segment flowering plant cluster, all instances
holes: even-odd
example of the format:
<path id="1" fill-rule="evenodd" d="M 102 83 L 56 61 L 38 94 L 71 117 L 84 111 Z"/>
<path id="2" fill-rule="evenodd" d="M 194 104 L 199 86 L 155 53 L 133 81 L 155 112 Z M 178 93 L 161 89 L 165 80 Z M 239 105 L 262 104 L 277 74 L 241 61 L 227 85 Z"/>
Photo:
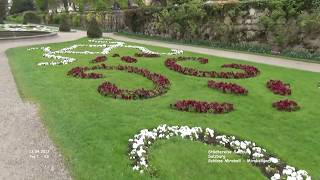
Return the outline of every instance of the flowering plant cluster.
<path id="1" fill-rule="evenodd" d="M 105 56 L 97 56 L 95 59 L 91 60 L 91 63 L 98 63 L 103 62 L 107 60 L 107 57 Z"/>
<path id="2" fill-rule="evenodd" d="M 200 77 L 204 77 L 221 78 L 229 79 L 233 78 L 236 79 L 249 78 L 257 76 L 260 72 L 256 67 L 247 65 L 235 64 L 225 64 L 221 66 L 224 68 L 231 68 L 240 69 L 244 71 L 245 72 L 232 72 L 234 71 L 229 72 L 225 72 L 207 71 L 198 70 L 193 68 L 183 67 L 176 62 L 180 61 L 191 60 L 200 62 L 201 63 L 206 63 L 207 61 L 202 58 L 201 59 L 197 58 L 187 57 L 180 57 L 176 58 L 168 58 L 165 62 L 165 66 L 169 68 L 170 69 L 183 74 L 188 75 Z"/>
<path id="3" fill-rule="evenodd" d="M 294 101 L 292 100 L 284 99 L 286 100 L 281 100 L 273 103 L 272 106 L 278 110 L 281 111 L 286 111 L 290 112 L 292 111 L 296 111 L 300 109 L 299 105 Z"/>
<path id="4" fill-rule="evenodd" d="M 258 146 L 254 142 L 239 139 L 234 136 L 221 134 L 210 128 L 193 127 L 185 126 L 169 126 L 165 124 L 157 127 L 151 130 L 143 129 L 131 139 L 129 139 L 129 157 L 133 162 L 133 170 L 142 173 L 147 170 L 149 166 L 148 153 L 149 149 L 157 140 L 164 139 L 169 139 L 175 136 L 194 141 L 198 141 L 210 145 L 217 145 L 222 146 L 247 159 L 247 162 L 249 162 L 260 169 L 266 177 L 272 180 L 288 179 L 299 180 L 311 180 L 311 178 L 305 170 L 299 170 L 296 168 L 288 165 L 270 154 L 264 149 Z"/>
<path id="5" fill-rule="evenodd" d="M 53 65 L 51 66 L 59 65 L 63 65 L 71 63 L 77 60 L 74 58 L 68 57 L 64 57 L 56 54 L 101 54 L 106 55 L 110 53 L 112 49 L 124 47 L 131 48 L 139 49 L 142 53 L 153 54 L 158 54 L 173 55 L 182 54 L 183 52 L 182 50 L 178 50 L 172 49 L 171 52 L 167 53 L 162 53 L 154 52 L 146 48 L 141 46 L 137 46 L 125 45 L 126 43 L 125 42 L 117 41 L 112 41 L 112 39 L 105 39 L 101 38 L 103 39 L 93 40 L 87 40 L 91 43 L 96 43 L 94 44 L 76 44 L 59 50 L 53 51 L 50 47 L 34 48 L 28 48 L 27 50 L 31 51 L 32 50 L 41 50 L 44 52 L 43 57 L 50 59 L 56 60 L 60 61 L 42 62 L 38 63 L 39 66 L 44 66 Z M 103 48 L 101 52 L 89 51 L 76 51 L 74 50 L 79 47 L 91 47 Z"/>
<path id="6" fill-rule="evenodd" d="M 200 62 L 199 63 L 203 64 L 207 64 L 208 63 L 208 59 L 206 58 L 205 58 L 200 57 L 196 59 Z"/>
<path id="7" fill-rule="evenodd" d="M 92 70 L 92 68 L 86 67 L 75 67 L 68 71 L 67 75 L 70 76 L 83 79 L 95 79 L 102 78 L 103 76 L 102 74 L 96 73 L 88 73 L 84 72 L 87 71 Z"/>
<path id="8" fill-rule="evenodd" d="M 138 53 L 135 53 L 135 56 L 138 57 L 160 57 L 160 54 L 151 53 L 147 53 L 142 52 Z"/>
<path id="9" fill-rule="evenodd" d="M 269 80 L 267 83 L 267 88 L 271 90 L 274 94 L 283 95 L 283 96 L 287 95 L 291 95 L 291 91 L 290 86 L 291 85 L 283 83 L 281 80 Z"/>
<path id="10" fill-rule="evenodd" d="M 76 67 L 70 70 L 67 75 L 79 78 L 86 79 L 94 79 L 103 78 L 103 75 L 98 73 L 86 73 L 86 71 L 99 70 L 114 70 L 125 71 L 129 73 L 133 73 L 141 75 L 152 81 L 154 85 L 154 88 L 150 90 L 144 88 L 132 90 L 121 89 L 114 84 L 107 81 L 101 84 L 97 89 L 99 93 L 105 96 L 110 96 L 114 98 L 118 98 L 127 100 L 144 99 L 151 98 L 162 95 L 168 91 L 170 86 L 170 81 L 164 76 L 160 74 L 150 72 L 149 70 L 142 68 L 135 67 L 131 66 L 122 65 L 114 66 L 109 66 L 105 64 L 100 64 L 95 66 L 89 67 Z"/>
<path id="11" fill-rule="evenodd" d="M 211 88 L 219 90 L 223 92 L 224 93 L 231 93 L 241 95 L 246 95 L 248 94 L 248 90 L 242 87 L 241 86 L 234 83 L 220 82 L 212 81 L 214 80 L 209 80 L 208 83 L 208 87 Z"/>
<path id="12" fill-rule="evenodd" d="M 222 104 L 215 102 L 207 102 L 191 100 L 180 100 L 182 101 L 178 101 L 175 103 L 170 105 L 171 108 L 181 111 L 195 112 L 202 113 L 212 113 L 219 114 L 226 113 L 230 112 L 234 110 L 233 104 L 227 103 L 220 103 Z"/>
<path id="13" fill-rule="evenodd" d="M 121 60 L 128 63 L 136 63 L 137 61 L 138 60 L 130 56 L 124 56 L 120 58 L 122 59 Z"/>
<path id="14" fill-rule="evenodd" d="M 142 88 L 140 89 L 131 90 L 121 89 L 114 84 L 113 84 L 109 82 L 105 82 L 98 87 L 98 92 L 103 95 L 106 96 L 110 96 L 114 98 L 119 98 L 127 100 L 144 99 L 151 98 L 162 95 L 168 91 L 170 86 L 170 81 L 164 76 L 160 74 L 150 72 L 149 70 L 142 68 L 135 67 L 131 66 L 120 65 L 116 66 L 112 66 L 100 65 L 102 66 L 97 66 L 98 69 L 113 69 L 122 71 L 126 71 L 129 73 L 133 73 L 141 75 L 152 81 L 154 85 L 154 88 L 150 90 Z"/>
<path id="15" fill-rule="evenodd" d="M 171 48 L 171 52 L 167 53 L 160 53 L 152 51 L 142 46 L 136 46 L 128 45 L 124 47 L 130 48 L 134 48 L 139 50 L 143 53 L 150 54 L 157 54 L 161 55 L 159 54 L 166 55 L 178 55 L 183 53 L 183 51 L 182 50 L 172 49 Z"/>

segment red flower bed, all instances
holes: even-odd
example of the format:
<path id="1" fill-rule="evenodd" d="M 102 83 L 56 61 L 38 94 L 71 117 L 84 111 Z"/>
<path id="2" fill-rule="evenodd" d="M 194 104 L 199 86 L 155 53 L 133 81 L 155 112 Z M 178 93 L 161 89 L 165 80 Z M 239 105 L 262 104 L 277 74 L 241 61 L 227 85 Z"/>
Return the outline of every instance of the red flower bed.
<path id="1" fill-rule="evenodd" d="M 209 59 L 200 57 L 196 59 L 202 64 L 207 64 L 208 62 L 208 60 Z"/>
<path id="2" fill-rule="evenodd" d="M 272 106 L 278 110 L 281 111 L 286 111 L 290 112 L 292 111 L 296 111 L 300 109 L 299 105 L 294 101 L 286 99 L 285 100 L 281 100 L 273 103 Z"/>
<path id="3" fill-rule="evenodd" d="M 197 101 L 193 100 L 180 100 L 182 101 L 178 101 L 174 104 L 171 104 L 170 107 L 177 110 L 182 111 L 194 112 L 203 113 L 212 113 L 219 114 L 226 113 L 230 112 L 234 110 L 233 104 L 227 103 L 208 102 Z"/>
<path id="4" fill-rule="evenodd" d="M 230 93 L 242 95 L 246 95 L 248 94 L 248 90 L 236 84 L 232 83 L 222 82 L 218 82 L 211 80 L 209 81 L 208 82 L 208 87 L 211 88 L 219 90 L 223 92 L 224 93 Z"/>
<path id="5" fill-rule="evenodd" d="M 121 60 L 126 62 L 129 63 L 136 63 L 137 61 L 138 60 L 134 58 L 129 56 L 125 56 L 121 57 Z"/>
<path id="6" fill-rule="evenodd" d="M 271 90 L 274 94 L 282 95 L 286 96 L 284 95 L 291 95 L 291 91 L 290 86 L 289 84 L 286 84 L 279 80 L 269 80 L 267 83 L 267 88 Z"/>
<path id="7" fill-rule="evenodd" d="M 127 99 L 125 100 L 144 99 L 159 96 L 165 93 L 169 90 L 170 85 L 170 81 L 164 76 L 160 74 L 150 72 L 149 70 L 142 68 L 135 67 L 131 66 L 122 65 L 114 66 L 110 66 L 103 64 L 91 67 L 78 67 L 71 69 L 68 73 L 69 76 L 91 79 L 102 78 L 102 74 L 92 73 L 85 73 L 85 71 L 94 70 L 116 70 L 125 71 L 129 73 L 133 73 L 138 74 L 152 81 L 154 85 L 154 89 L 144 89 L 144 88 L 132 90 L 121 89 L 114 84 L 107 81 L 101 84 L 98 88 L 99 93 L 105 96 L 110 96 L 114 98 Z"/>
<path id="8" fill-rule="evenodd" d="M 179 57 L 177 58 L 168 58 L 165 62 L 165 66 L 169 68 L 170 69 L 183 74 L 188 75 L 200 77 L 204 77 L 219 78 L 232 79 L 230 78 L 236 79 L 249 78 L 257 76 L 260 72 L 256 67 L 247 65 L 235 64 L 227 64 L 221 66 L 224 68 L 231 68 L 240 69 L 244 71 L 245 72 L 232 72 L 234 71 L 229 72 L 225 72 L 207 71 L 198 70 L 193 68 L 183 67 L 176 62 L 181 61 L 190 60 L 197 61 L 204 64 L 208 61 L 204 58 L 183 57 Z"/>
<path id="9" fill-rule="evenodd" d="M 139 53 L 135 53 L 135 56 L 138 57 L 160 57 L 160 54 L 156 54 L 148 53 L 141 52 Z"/>
<path id="10" fill-rule="evenodd" d="M 97 56 L 95 59 L 91 60 L 91 63 L 98 63 L 103 62 L 107 60 L 107 57 L 105 56 Z"/>
<path id="11" fill-rule="evenodd" d="M 102 78 L 103 76 L 102 74 L 96 73 L 87 73 L 84 71 L 93 70 L 88 67 L 76 67 L 72 69 L 66 74 L 69 76 L 71 76 L 84 79 L 95 79 Z"/>
<path id="12" fill-rule="evenodd" d="M 120 55 L 116 53 L 111 56 L 113 57 L 120 57 Z"/>

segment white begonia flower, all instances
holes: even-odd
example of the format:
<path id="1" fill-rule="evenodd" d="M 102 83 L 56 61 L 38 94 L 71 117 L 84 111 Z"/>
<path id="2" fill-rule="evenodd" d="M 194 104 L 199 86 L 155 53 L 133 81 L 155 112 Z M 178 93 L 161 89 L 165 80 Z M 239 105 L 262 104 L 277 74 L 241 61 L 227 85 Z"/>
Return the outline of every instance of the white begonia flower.
<path id="1" fill-rule="evenodd" d="M 274 174 L 271 178 L 271 180 L 280 180 L 281 177 L 279 173 Z"/>
<path id="2" fill-rule="evenodd" d="M 271 157 L 270 156 L 269 161 L 275 164 L 279 162 L 279 160 L 277 158 Z"/>

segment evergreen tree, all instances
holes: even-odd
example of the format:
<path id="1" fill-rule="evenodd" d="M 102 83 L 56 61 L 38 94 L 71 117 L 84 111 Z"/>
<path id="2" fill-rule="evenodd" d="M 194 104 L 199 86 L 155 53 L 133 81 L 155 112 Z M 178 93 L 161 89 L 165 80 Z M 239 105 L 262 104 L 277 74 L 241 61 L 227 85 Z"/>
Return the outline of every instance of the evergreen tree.
<path id="1" fill-rule="evenodd" d="M 34 5 L 33 0 L 13 0 L 12 2 L 12 6 L 10 12 L 11 14 L 15 14 L 20 13 L 26 11 L 35 10 L 35 6 Z"/>

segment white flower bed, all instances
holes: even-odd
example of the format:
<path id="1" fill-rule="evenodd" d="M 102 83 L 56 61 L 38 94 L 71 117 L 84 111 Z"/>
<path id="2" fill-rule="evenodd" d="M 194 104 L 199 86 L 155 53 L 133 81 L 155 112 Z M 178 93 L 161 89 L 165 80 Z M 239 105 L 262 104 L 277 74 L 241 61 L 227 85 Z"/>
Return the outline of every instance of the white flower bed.
<path id="1" fill-rule="evenodd" d="M 0 27 L 6 30 L 7 31 L 37 31 L 54 32 L 58 32 L 59 30 L 59 29 L 55 27 L 51 27 L 42 25 L 30 24 L 26 25 L 22 24 L 2 24 L 4 25 L 0 25 Z"/>
<path id="2" fill-rule="evenodd" d="M 311 178 L 306 171 L 297 169 L 282 162 L 279 159 L 268 154 L 266 150 L 256 145 L 254 142 L 238 139 L 234 136 L 217 134 L 214 130 L 209 128 L 203 129 L 201 127 L 175 126 L 168 126 L 165 124 L 157 127 L 151 130 L 145 129 L 141 130 L 140 133 L 136 134 L 133 139 L 129 139 L 129 157 L 133 162 L 133 170 L 143 172 L 148 169 L 148 149 L 157 139 L 169 139 L 173 136 L 178 136 L 185 139 L 200 141 L 207 144 L 217 145 L 221 145 L 231 150 L 236 154 L 246 157 L 251 164 L 256 165 L 266 174 L 269 174 L 268 178 L 275 180 L 285 179 L 290 180 L 311 180 Z"/>
<path id="3" fill-rule="evenodd" d="M 117 41 L 112 41 L 112 39 L 108 39 L 100 38 L 101 39 L 91 40 L 87 40 L 91 43 L 97 43 L 95 44 L 76 44 L 56 51 L 52 51 L 50 47 L 32 48 L 27 49 L 28 51 L 37 50 L 41 50 L 44 52 L 43 57 L 54 60 L 56 61 L 46 62 L 42 62 L 38 63 L 39 66 L 58 65 L 63 65 L 71 63 L 77 60 L 74 58 L 61 56 L 56 54 L 100 54 L 107 55 L 114 49 L 124 47 L 137 49 L 144 53 L 156 54 L 171 55 L 176 55 L 181 54 L 184 52 L 181 50 L 172 49 L 171 52 L 167 53 L 160 53 L 152 51 L 146 48 L 141 46 L 137 46 L 125 45 L 126 43 L 125 42 Z M 74 51 L 74 50 L 79 47 L 90 47 L 103 48 L 101 52 L 87 51 Z"/>

